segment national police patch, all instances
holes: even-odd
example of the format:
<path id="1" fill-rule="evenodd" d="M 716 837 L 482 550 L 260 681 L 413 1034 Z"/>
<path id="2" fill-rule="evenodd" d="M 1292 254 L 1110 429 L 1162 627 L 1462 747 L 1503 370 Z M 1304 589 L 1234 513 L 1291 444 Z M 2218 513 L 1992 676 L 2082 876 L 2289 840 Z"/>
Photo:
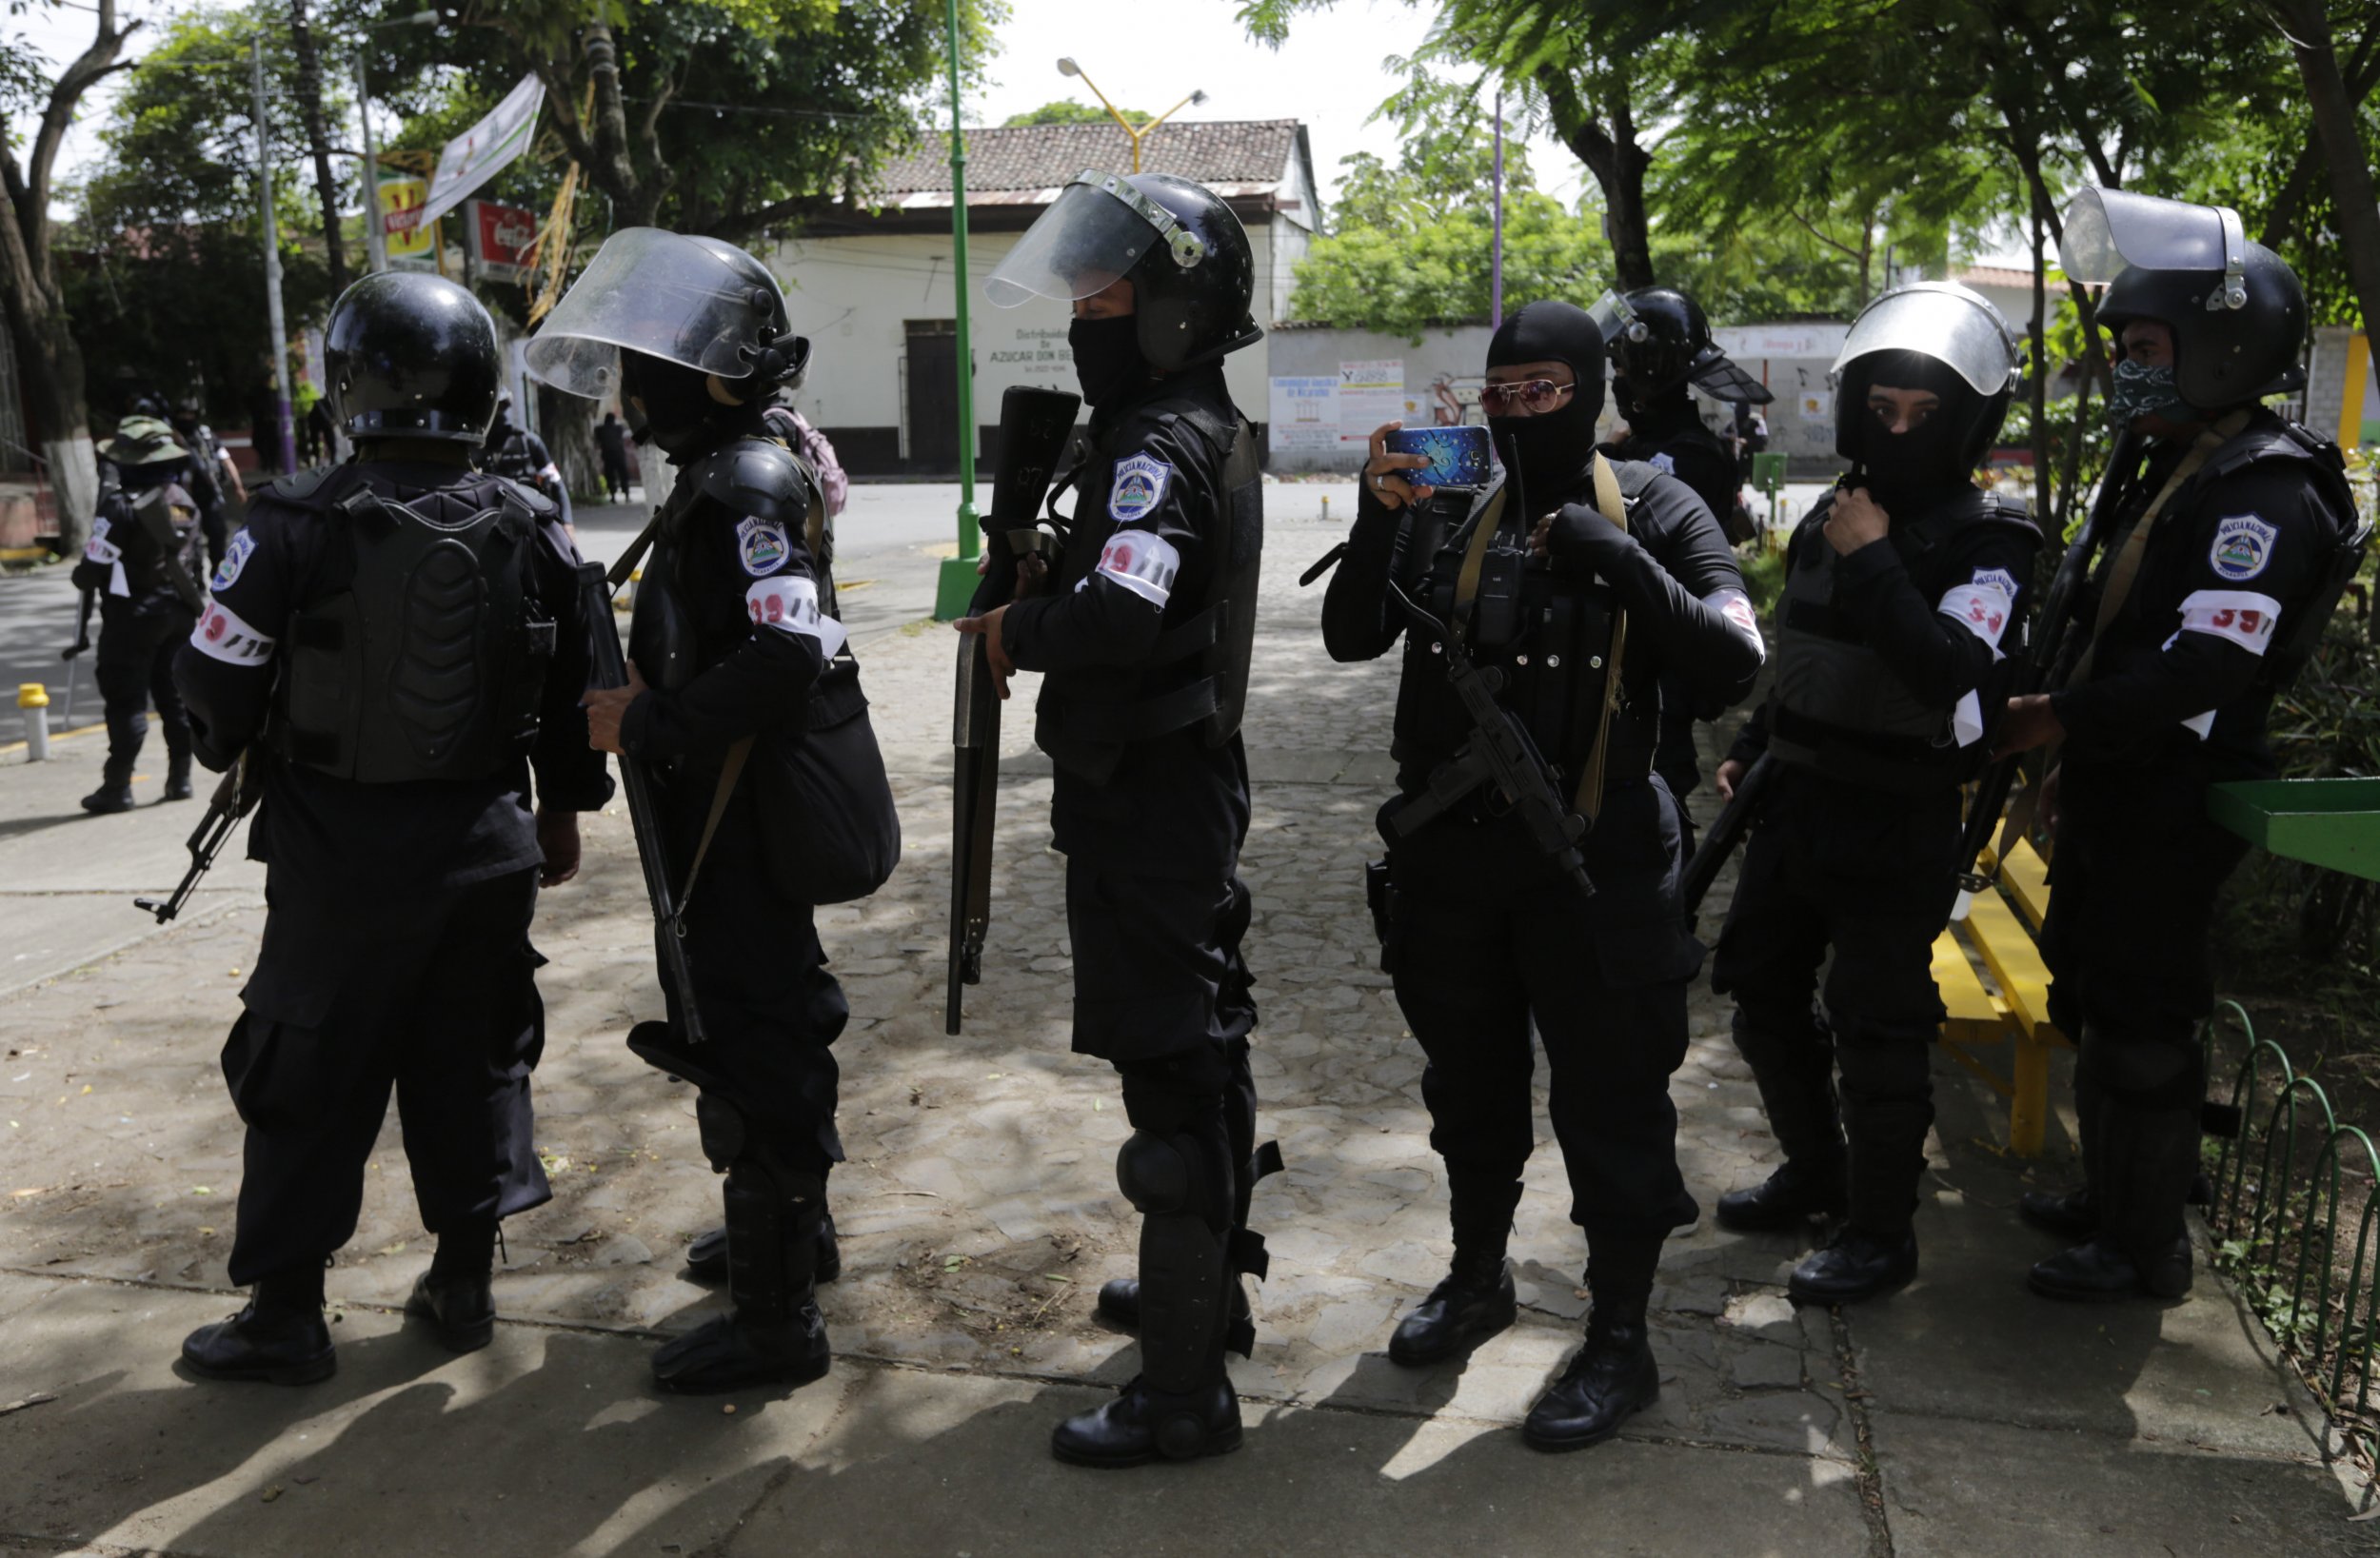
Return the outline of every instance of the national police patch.
<path id="1" fill-rule="evenodd" d="M 2271 562 L 2278 532 L 2277 528 L 2251 515 L 2227 518 L 2219 523 L 2210 555 L 2210 564 L 2218 577 L 2235 583 L 2259 576 Z"/>
<path id="2" fill-rule="evenodd" d="M 739 523 L 737 534 L 740 562 L 745 572 L 755 578 L 768 577 L 783 565 L 791 552 L 787 533 L 780 524 L 755 518 L 746 518 Z"/>
<path id="3" fill-rule="evenodd" d="M 2009 571 L 2001 569 L 1976 569 L 1972 573 L 1971 583 L 1979 588 L 1997 590 L 2013 603 L 2018 592 L 2017 581 Z"/>
<path id="4" fill-rule="evenodd" d="M 1111 516 L 1119 524 L 1131 524 L 1146 517 L 1160 506 L 1175 471 L 1172 466 L 1148 455 L 1139 453 L 1117 463 L 1109 503 Z"/>
<path id="5" fill-rule="evenodd" d="M 255 546 L 253 531 L 243 528 L 231 541 L 208 586 L 211 592 L 220 593 L 236 582 Z"/>

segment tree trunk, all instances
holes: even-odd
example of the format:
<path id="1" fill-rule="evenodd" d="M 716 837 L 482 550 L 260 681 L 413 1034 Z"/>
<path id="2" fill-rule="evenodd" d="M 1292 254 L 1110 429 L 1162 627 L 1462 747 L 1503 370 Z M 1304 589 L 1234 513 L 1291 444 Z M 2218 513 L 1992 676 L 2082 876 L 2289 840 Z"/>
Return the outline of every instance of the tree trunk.
<path id="1" fill-rule="evenodd" d="M 2334 212 L 2360 313 L 2367 328 L 2380 317 L 2380 200 L 2376 200 L 2370 166 L 2360 140 L 2353 101 L 2342 77 L 2323 0 L 2274 0 L 2273 9 L 2284 24 L 2306 86 L 2316 141 L 2326 162 Z"/>
<path id="2" fill-rule="evenodd" d="M 1644 185 L 1652 155 L 1636 139 L 1630 95 L 1624 82 L 1608 90 L 1611 128 L 1607 130 L 1589 108 L 1577 84 L 1553 66 L 1541 67 L 1536 78 L 1547 99 L 1557 135 L 1593 173 L 1604 197 L 1606 235 L 1612 247 L 1617 287 L 1628 291 L 1658 283 L 1651 258 Z"/>
<path id="3" fill-rule="evenodd" d="M 292 40 L 298 63 L 298 94 L 301 118 L 314 160 L 330 291 L 334 299 L 346 290 L 347 277 L 343 240 L 340 193 L 323 110 L 321 60 L 308 21 L 307 0 L 289 0 Z"/>
<path id="4" fill-rule="evenodd" d="M 603 494 L 600 457 L 592 435 L 598 402 L 544 388 L 540 394 L 541 434 L 563 477 L 564 483 L 575 501 L 598 502 Z"/>

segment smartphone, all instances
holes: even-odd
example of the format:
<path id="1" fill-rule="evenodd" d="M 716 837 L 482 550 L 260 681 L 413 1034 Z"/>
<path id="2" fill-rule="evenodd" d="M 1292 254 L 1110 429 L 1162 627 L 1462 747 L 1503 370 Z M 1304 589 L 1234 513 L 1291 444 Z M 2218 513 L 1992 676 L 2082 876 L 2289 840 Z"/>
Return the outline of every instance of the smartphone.
<path id="1" fill-rule="evenodd" d="M 1490 474 L 1489 430 L 1482 426 L 1458 425 L 1400 429 L 1387 434 L 1384 446 L 1393 453 L 1426 456 L 1431 463 L 1427 467 L 1408 469 L 1400 473 L 1410 483 L 1438 487 L 1478 488 L 1486 484 Z"/>

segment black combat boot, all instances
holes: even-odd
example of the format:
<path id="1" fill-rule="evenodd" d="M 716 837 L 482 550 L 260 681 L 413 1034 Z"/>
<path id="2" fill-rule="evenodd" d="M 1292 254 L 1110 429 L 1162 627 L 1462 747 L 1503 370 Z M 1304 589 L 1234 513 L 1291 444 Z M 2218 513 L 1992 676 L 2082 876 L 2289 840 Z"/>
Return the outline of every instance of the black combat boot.
<path id="1" fill-rule="evenodd" d="M 726 1229 L 723 1226 L 706 1231 L 688 1244 L 685 1258 L 686 1274 L 694 1281 L 715 1284 L 725 1281 L 729 1273 Z M 819 1235 L 815 1282 L 823 1286 L 840 1277 L 843 1268 L 835 1224 L 830 1210 L 823 1216 Z"/>
<path id="2" fill-rule="evenodd" d="M 405 1307 L 406 1315 L 426 1320 L 440 1343 L 452 1352 L 465 1353 L 487 1347 L 493 1338 L 496 1313 L 492 1293 L 492 1271 L 496 1228 L 494 1217 L 475 1219 L 441 1232 L 431 1267 L 419 1277 Z"/>
<path id="3" fill-rule="evenodd" d="M 1808 1256 L 1795 1268 L 1788 1282 L 1789 1295 L 1799 1302 L 1826 1305 L 1860 1302 L 1902 1286 L 1915 1275 L 1918 1256 L 1914 1232 L 1905 1228 L 1896 1234 L 1877 1233 L 1848 1225 L 1826 1246 Z"/>
<path id="4" fill-rule="evenodd" d="M 1489 1248 L 1458 1249 L 1448 1274 L 1436 1285 L 1428 1296 L 1398 1324 L 1386 1350 L 1392 1362 L 1407 1367 L 1426 1366 L 1454 1358 L 1511 1326 L 1517 1318 L 1516 1287 L 1501 1240 Z"/>
<path id="5" fill-rule="evenodd" d="M 826 1374 L 831 1359 L 824 1324 L 814 1299 L 815 1264 L 823 1208 L 822 1179 L 783 1189 L 760 1165 L 742 1159 L 730 1167 L 724 1191 L 729 1254 L 729 1289 L 734 1310 L 664 1345 L 655 1354 L 652 1367 L 658 1387 L 678 1393 L 717 1393 L 763 1384 L 804 1385 Z"/>
<path id="6" fill-rule="evenodd" d="M 164 732 L 169 753 L 169 769 L 162 799 L 168 802 L 193 799 L 194 791 L 191 775 L 192 759 L 191 735 L 187 723 L 177 725 L 165 725 Z"/>
<path id="7" fill-rule="evenodd" d="M 1658 1399 L 1659 1371 L 1651 1348 L 1644 1300 L 1614 1301 L 1596 1298 L 1584 1344 L 1554 1386 L 1533 1406 L 1522 1426 L 1523 1441 L 1535 1450 L 1556 1452 L 1584 1449 L 1613 1438 L 1626 1418 Z"/>
<path id="8" fill-rule="evenodd" d="M 83 809 L 94 815 L 109 815 L 131 811 L 135 805 L 129 772 L 120 778 L 111 767 L 104 774 L 101 785 L 80 801 Z"/>
<path id="9" fill-rule="evenodd" d="M 268 1274 L 255 1283 L 248 1306 L 228 1320 L 199 1328 L 185 1338 L 182 1361 L 193 1372 L 208 1379 L 302 1385 L 327 1380 L 336 1371 L 336 1357 L 323 1312 L 324 1290 L 323 1267 L 312 1265 Z"/>
<path id="10" fill-rule="evenodd" d="M 2168 1300 L 2187 1293 L 2192 1283 L 2192 1256 L 2185 1221 L 2185 1208 L 2198 1171 L 2200 1119 L 2195 1108 L 2145 1109 L 2112 1103 L 2105 1113 L 2101 1172 L 2101 1230 L 2095 1238 L 2033 1266 L 2028 1275 L 2028 1287 L 2043 1296 L 2069 1301 L 2110 1301 L 2145 1296 Z"/>
<path id="11" fill-rule="evenodd" d="M 1834 1157 L 1811 1162 L 1790 1158 L 1757 1185 L 1721 1194 L 1716 1204 L 1716 1218 L 1721 1227 L 1736 1232 L 1773 1232 L 1792 1229 L 1811 1219 L 1841 1217 L 1847 1207 L 1844 1160 L 1838 1152 Z"/>
<path id="12" fill-rule="evenodd" d="M 1720 1226 L 1735 1232 L 1773 1232 L 1793 1229 L 1808 1219 L 1844 1214 L 1845 1144 L 1834 1077 L 1834 1060 L 1823 1018 L 1803 1000 L 1795 1011 L 1746 992 L 1755 1010 L 1739 1005 L 1732 1023 L 1735 1044 L 1752 1070 L 1771 1129 L 1787 1157 L 1761 1184 L 1721 1194 L 1715 1214 Z"/>
<path id="13" fill-rule="evenodd" d="M 1114 1400 L 1065 1420 L 1052 1433 L 1054 1457 L 1068 1464 L 1101 1469 L 1126 1469 L 1162 1460 L 1183 1461 L 1228 1453 L 1241 1447 L 1242 1428 L 1238 1400 L 1226 1376 L 1187 1392 L 1163 1391 L 1136 1376 Z"/>

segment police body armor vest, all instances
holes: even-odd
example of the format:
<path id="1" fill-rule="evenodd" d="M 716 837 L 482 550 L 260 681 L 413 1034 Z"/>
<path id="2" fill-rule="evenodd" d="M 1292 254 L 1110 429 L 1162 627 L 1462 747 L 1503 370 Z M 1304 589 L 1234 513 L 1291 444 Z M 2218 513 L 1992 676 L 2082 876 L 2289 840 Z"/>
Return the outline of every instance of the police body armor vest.
<path id="1" fill-rule="evenodd" d="M 1845 780 L 1901 793 L 1924 793 L 1955 785 L 1970 777 L 1965 756 L 1982 757 L 1987 741 L 1961 748 L 1952 727 L 1956 704 L 1934 706 L 1916 700 L 1885 659 L 1868 644 L 1857 620 L 1835 603 L 1837 553 L 1817 531 L 1822 508 L 1805 522 L 1779 604 L 1770 749 L 1780 760 Z M 1999 523 L 2033 528 L 2022 506 L 1971 489 L 1888 536 L 1905 562 L 1943 543 L 1955 532 L 1973 524 Z M 1976 695 L 1985 708 L 1997 709 L 2006 701 L 1989 679 Z M 2014 646 L 1997 666 L 2015 667 Z"/>
<path id="2" fill-rule="evenodd" d="M 524 430 L 509 426 L 502 442 L 486 446 L 482 466 L 488 473 L 526 483 L 530 481 L 539 473 L 533 465 Z"/>
<path id="3" fill-rule="evenodd" d="M 1161 631 L 1148 657 L 1136 666 L 1090 665 L 1046 674 L 1037 714 L 1036 742 L 1060 765 L 1098 784 L 1107 781 L 1127 744 L 1196 726 L 1207 746 L 1221 747 L 1239 731 L 1244 710 L 1252 655 L 1263 538 L 1260 448 L 1253 427 L 1243 417 L 1227 419 L 1202 401 L 1183 398 L 1158 401 L 1149 410 L 1188 425 L 1219 457 L 1226 510 L 1208 544 L 1213 553 L 1205 600 L 1196 614 Z M 1072 590 L 1095 570 L 1101 557 L 1091 541 L 1097 526 L 1075 523 L 1050 586 L 1053 593 Z"/>
<path id="4" fill-rule="evenodd" d="M 2287 687 L 2313 656 L 2340 599 L 2359 570 L 2371 537 L 2371 526 L 2363 521 L 2337 445 L 2298 424 L 2283 420 L 2276 424 L 2251 425 L 2219 447 L 2191 482 L 2192 489 L 2262 461 L 2298 462 L 2322 497 L 2337 529 L 2336 549 L 2312 592 L 2301 602 L 2283 602 L 2282 624 L 2263 658 L 2260 685 L 2275 692 Z M 2186 490 L 2173 499 L 2177 513 L 2195 494 Z"/>
<path id="5" fill-rule="evenodd" d="M 1497 700 L 1520 716 L 1539 752 L 1561 775 L 1563 796 L 1573 795 L 1591 757 L 1605 694 L 1617 602 L 1607 583 L 1529 565 L 1528 538 L 1536 518 L 1509 503 L 1501 479 L 1464 501 L 1451 492 L 1410 513 L 1392 558 L 1392 572 L 1431 614 L 1456 630 L 1478 665 L 1497 667 L 1504 680 Z M 1471 738 L 1475 727 L 1446 679 L 1443 645 L 1410 626 L 1391 753 L 1400 764 L 1441 762 Z M 1662 473 L 1647 463 L 1613 462 L 1623 502 L 1629 508 Z M 1650 763 L 1649 742 L 1639 764 L 1606 765 L 1607 774 L 1621 775 Z M 1628 739 L 1629 721 L 1615 720 L 1610 734 L 1616 744 Z M 1479 563 L 1466 585 L 1467 562 L 1477 549 Z"/>
<path id="6" fill-rule="evenodd" d="M 383 499 L 360 480 L 315 504 L 304 501 L 319 492 L 298 481 L 277 484 L 274 495 L 311 508 L 337 532 L 326 553 L 326 592 L 301 605 L 288 623 L 270 734 L 273 747 L 290 762 L 364 783 L 467 779 L 494 774 L 525 753 L 534 739 L 545 673 L 554 652 L 555 623 L 532 617 L 527 591 L 535 514 L 524 495 L 506 485 L 497 503 L 458 522 L 434 521 L 410 505 Z"/>

